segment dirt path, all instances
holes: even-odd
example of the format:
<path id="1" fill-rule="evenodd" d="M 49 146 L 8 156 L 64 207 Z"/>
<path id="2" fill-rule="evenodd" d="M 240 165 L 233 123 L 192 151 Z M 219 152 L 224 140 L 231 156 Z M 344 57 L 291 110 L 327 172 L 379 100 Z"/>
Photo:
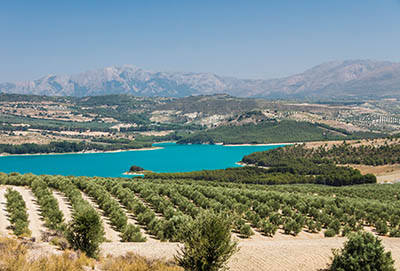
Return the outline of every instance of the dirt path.
<path id="1" fill-rule="evenodd" d="M 46 232 L 46 228 L 45 227 L 42 219 L 40 215 L 40 209 L 36 202 L 36 200 L 30 189 L 26 187 L 22 187 L 14 186 L 13 188 L 21 194 L 24 200 L 26 205 L 29 218 L 29 228 L 32 232 L 31 236 L 37 239 L 36 240 L 36 241 L 40 241 L 42 236 L 42 232 Z"/>
<path id="2" fill-rule="evenodd" d="M 176 252 L 179 244 L 170 242 L 160 242 L 156 243 L 147 242 L 143 243 L 103 243 L 101 246 L 101 251 L 104 256 L 110 254 L 114 256 L 119 256 L 124 255 L 128 252 L 133 252 L 139 255 L 147 257 L 150 259 L 159 259 L 163 258 L 168 260 L 172 260 L 174 255 Z"/>
<path id="3" fill-rule="evenodd" d="M 0 234 L 4 236 L 8 236 L 12 233 L 11 232 L 8 228 L 10 225 L 10 223 L 7 216 L 8 214 L 6 210 L 6 200 L 5 195 L 7 187 L 5 186 L 0 186 Z"/>
<path id="4" fill-rule="evenodd" d="M 104 214 L 102 210 L 101 210 L 93 199 L 84 193 L 82 192 L 81 191 L 83 199 L 89 202 L 97 211 L 100 214 L 103 221 L 103 225 L 105 233 L 105 238 L 112 242 L 120 242 L 121 239 L 118 232 L 113 229 L 109 220 Z"/>
<path id="5" fill-rule="evenodd" d="M 230 259 L 229 263 L 230 271 L 285 271 L 289 270 L 302 271 L 315 271 L 323 269 L 331 262 L 332 249 L 341 248 L 346 238 L 337 237 L 335 238 L 325 238 L 302 240 L 295 239 L 289 240 L 273 240 L 269 241 L 263 240 L 239 240 L 239 244 L 240 250 Z M 116 256 L 123 255 L 127 252 L 130 251 L 149 258 L 163 258 L 171 261 L 178 248 L 178 243 L 148 243 L 102 243 L 101 250 L 104 255 L 111 254 Z M 395 264 L 396 270 L 400 270 L 400 240 L 396 238 L 383 238 L 383 243 L 387 251 L 391 251 Z"/>
<path id="6" fill-rule="evenodd" d="M 65 222 L 67 222 L 71 221 L 72 217 L 72 207 L 67 197 L 64 196 L 61 192 L 52 190 L 52 193 L 56 200 L 57 200 L 59 208 L 62 212 L 63 213 Z"/>

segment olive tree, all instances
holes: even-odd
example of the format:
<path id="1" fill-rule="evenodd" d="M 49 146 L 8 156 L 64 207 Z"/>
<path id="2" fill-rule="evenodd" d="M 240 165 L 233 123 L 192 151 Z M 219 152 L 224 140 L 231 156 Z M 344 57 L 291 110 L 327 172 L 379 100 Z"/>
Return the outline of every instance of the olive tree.
<path id="1" fill-rule="evenodd" d="M 204 211 L 197 216 L 195 220 L 187 225 L 187 226 L 181 233 L 181 240 L 184 246 L 183 246 L 175 257 L 177 263 L 187 271 L 211 271 L 226 270 L 226 265 L 229 258 L 238 250 L 236 241 L 232 241 L 231 236 L 231 222 L 227 215 L 223 213 L 216 213 L 212 211 Z"/>
<path id="2" fill-rule="evenodd" d="M 90 206 L 83 204 L 77 208 L 75 208 L 75 212 L 73 214 L 73 218 L 68 227 L 66 236 L 73 249 L 80 250 L 86 253 L 90 257 L 97 257 L 99 250 L 99 245 L 103 242 L 104 238 L 104 231 L 101 219 L 98 213 Z"/>
<path id="3" fill-rule="evenodd" d="M 381 240 L 370 233 L 364 232 L 360 232 L 350 236 L 349 240 L 344 244 L 344 248 L 337 250 L 333 250 L 334 257 L 329 270 L 334 271 L 361 270 L 395 271 L 393 259 L 390 252 L 385 252 Z"/>

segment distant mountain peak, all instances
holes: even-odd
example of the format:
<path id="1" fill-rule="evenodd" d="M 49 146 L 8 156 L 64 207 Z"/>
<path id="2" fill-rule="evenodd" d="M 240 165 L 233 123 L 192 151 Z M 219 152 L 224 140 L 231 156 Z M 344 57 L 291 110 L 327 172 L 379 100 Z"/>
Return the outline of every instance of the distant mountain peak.
<path id="1" fill-rule="evenodd" d="M 112 94 L 130 94 L 138 96 L 156 96 L 179 97 L 193 95 L 227 93 L 231 95 L 242 97 L 288 98 L 354 96 L 371 97 L 400 96 L 400 64 L 386 61 L 362 60 L 342 60 L 323 63 L 301 73 L 283 78 L 267 80 L 239 79 L 232 77 L 221 76 L 211 73 L 175 72 L 147 71 L 134 65 L 127 64 L 116 66 L 111 66 L 72 75 L 59 75 L 49 74 L 36 80 L 12 83 L 0 83 L 0 92 L 11 93 L 63 96 L 86 96 Z"/>

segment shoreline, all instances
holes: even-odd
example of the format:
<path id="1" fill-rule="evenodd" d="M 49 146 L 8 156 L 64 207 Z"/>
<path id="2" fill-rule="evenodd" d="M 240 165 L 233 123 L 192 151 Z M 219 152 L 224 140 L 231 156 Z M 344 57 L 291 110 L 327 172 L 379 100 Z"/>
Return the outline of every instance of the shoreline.
<path id="1" fill-rule="evenodd" d="M 264 169 L 269 169 L 269 167 L 261 166 L 259 166 L 255 164 L 248 164 L 241 161 L 237 162 L 235 164 L 240 166 L 243 167 L 247 166 L 250 167 L 256 167 Z"/>
<path id="2" fill-rule="evenodd" d="M 133 151 L 147 151 L 163 149 L 165 148 L 156 144 L 171 143 L 176 143 L 176 141 L 164 141 L 162 142 L 157 142 L 153 144 L 157 146 L 154 146 L 149 148 L 127 149 L 112 150 L 106 151 L 97 150 L 93 150 L 77 152 L 51 153 L 36 153 L 16 154 L 0 153 L 0 157 L 17 156 L 29 156 L 52 155 L 62 155 L 83 154 L 106 153 L 115 153 Z M 229 147 L 239 147 L 243 146 L 247 147 L 256 146 L 276 146 L 280 145 L 284 146 L 291 145 L 302 144 L 306 142 L 295 142 L 293 143 L 278 143 L 256 144 L 247 144 L 249 143 L 241 144 L 228 144 L 224 145 L 223 143 L 209 144 L 200 144 L 203 145 L 219 145 Z"/>
<path id="3" fill-rule="evenodd" d="M 127 171 L 121 174 L 124 174 L 122 175 L 133 176 L 143 176 L 147 173 L 151 173 L 154 171 L 148 170 L 145 170 L 136 172 Z"/>
<path id="4" fill-rule="evenodd" d="M 227 144 L 223 144 L 223 146 L 231 147 L 242 146 L 270 146 L 285 145 L 283 146 L 290 145 L 301 144 L 304 142 L 296 142 L 292 143 L 275 143 L 259 144 Z"/>
<path id="5" fill-rule="evenodd" d="M 54 153 L 43 153 L 23 154 L 14 154 L 2 153 L 1 152 L 0 157 L 17 156 L 32 156 L 51 155 L 67 155 L 82 154 L 86 154 L 105 153 L 115 153 L 133 151 L 148 151 L 155 150 L 164 149 L 164 147 L 160 147 L 156 146 L 156 147 L 147 148 L 131 149 L 123 149 L 117 150 L 103 151 L 95 150 L 76 152 Z"/>

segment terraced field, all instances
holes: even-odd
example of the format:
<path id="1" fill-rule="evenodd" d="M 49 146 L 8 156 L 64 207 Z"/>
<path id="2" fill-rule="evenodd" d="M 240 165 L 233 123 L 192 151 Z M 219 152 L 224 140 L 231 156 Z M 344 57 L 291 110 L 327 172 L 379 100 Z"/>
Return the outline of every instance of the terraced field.
<path id="1" fill-rule="evenodd" d="M 25 203 L 29 230 L 38 243 L 47 244 L 58 230 L 70 221 L 76 209 L 83 205 L 93 208 L 101 215 L 105 232 L 105 242 L 100 246 L 103 254 L 123 255 L 129 250 L 147 257 L 172 259 L 179 244 L 179 230 L 204 209 L 210 209 L 229 213 L 232 219 L 232 237 L 239 241 L 240 251 L 232 257 L 229 264 L 232 270 L 317 270 L 326 267 L 332 254 L 330 249 L 340 247 L 346 239 L 343 235 L 362 229 L 381 235 L 386 249 L 391 250 L 396 263 L 396 268 L 400 268 L 400 239 L 396 238 L 400 236 L 400 185 L 363 185 L 343 187 L 332 187 L 317 185 L 290 185 L 270 186 L 179 180 L 170 181 L 162 180 L 135 180 L 125 179 L 22 175 L 14 174 L 0 174 L 0 230 L 2 235 L 13 236 L 15 231 L 10 225 L 10 211 L 6 197 L 10 190 L 17 192 Z M 133 239 L 127 239 L 126 228 L 133 228 L 138 232 Z M 334 237 L 324 237 L 327 231 L 333 232 Z"/>

